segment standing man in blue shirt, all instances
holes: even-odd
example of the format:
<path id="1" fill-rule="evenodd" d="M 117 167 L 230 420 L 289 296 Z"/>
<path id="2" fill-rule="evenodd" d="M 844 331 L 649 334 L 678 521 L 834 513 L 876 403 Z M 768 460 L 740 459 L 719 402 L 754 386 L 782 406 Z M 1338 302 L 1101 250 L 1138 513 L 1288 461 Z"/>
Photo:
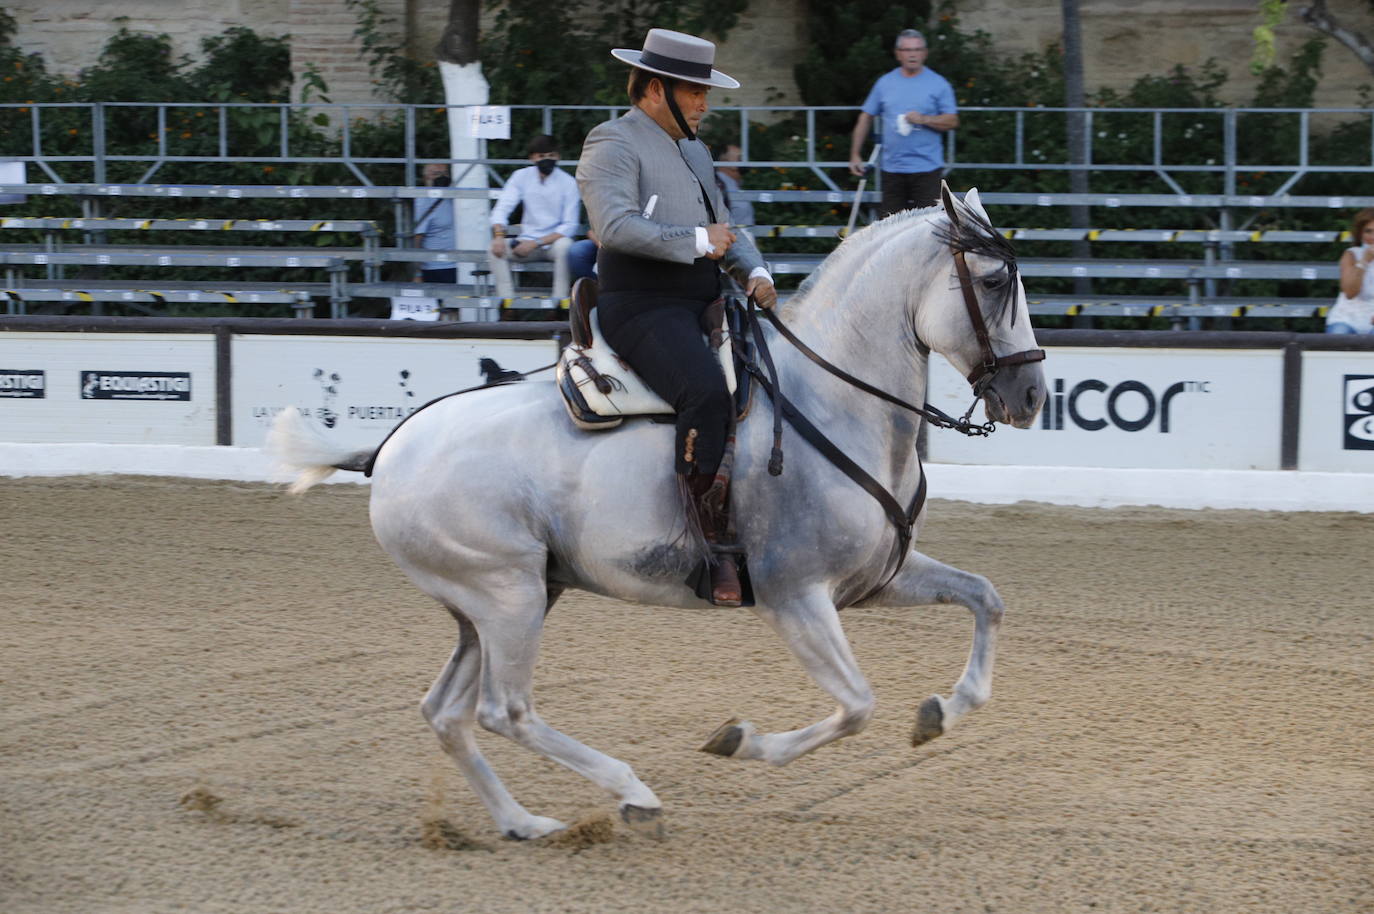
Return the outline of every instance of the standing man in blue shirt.
<path id="1" fill-rule="evenodd" d="M 925 38 L 920 31 L 906 29 L 897 36 L 894 54 L 900 65 L 879 78 L 868 95 L 852 133 L 850 169 L 855 176 L 863 177 L 864 161 L 861 151 L 875 117 L 883 118 L 881 162 L 882 186 L 880 218 L 908 208 L 926 207 L 937 203 L 943 170 L 943 133 L 958 126 L 957 106 L 950 82 L 924 65 L 929 54 Z"/>

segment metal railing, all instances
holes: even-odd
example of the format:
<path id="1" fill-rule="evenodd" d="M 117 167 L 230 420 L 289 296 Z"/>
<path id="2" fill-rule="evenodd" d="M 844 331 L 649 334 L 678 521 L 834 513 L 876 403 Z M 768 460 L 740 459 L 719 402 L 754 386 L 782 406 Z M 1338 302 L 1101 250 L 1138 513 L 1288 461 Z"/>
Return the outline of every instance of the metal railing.
<path id="1" fill-rule="evenodd" d="M 27 116 L 27 132 L 14 120 L 0 138 L 0 159 L 31 163 L 56 183 L 73 181 L 58 169 L 73 164 L 89 165 L 93 183 L 106 183 L 112 163 L 141 163 L 147 168 L 135 183 L 147 183 L 168 163 L 336 164 L 345 168 L 364 186 L 373 185 L 367 166 L 403 166 L 406 184 L 414 184 L 418 167 L 434 161 L 483 168 L 526 163 L 523 158 L 485 157 L 454 160 L 420 150 L 420 121 L 446 109 L 439 105 L 135 102 L 64 103 L 0 104 L 0 117 L 11 111 Z M 1374 111 L 1364 108 L 1195 108 L 1189 109 L 964 107 L 960 113 L 966 131 L 976 131 L 986 141 L 990 130 L 1005 154 L 985 162 L 961 158 L 959 129 L 943 135 L 949 170 L 1133 173 L 1154 175 L 1164 193 L 1186 194 L 1177 177 L 1186 174 L 1219 174 L 1222 194 L 1238 194 L 1240 175 L 1253 171 L 1285 176 L 1282 184 L 1265 195 L 1283 196 L 1304 176 L 1315 174 L 1374 175 Z M 831 190 L 841 190 L 829 172 L 846 173 L 848 127 L 859 109 L 846 107 L 721 106 L 707 116 L 706 132 L 739 137 L 744 167 L 805 168 Z M 1311 152 L 1317 124 L 1334 118 L 1350 123 L 1367 120 L 1370 149 L 1360 162 L 1317 162 Z M 554 133 L 567 119 L 613 118 L 626 110 L 625 106 L 514 105 L 511 116 L 528 132 Z M 1254 161 L 1237 139 L 1247 118 L 1276 118 L 1295 129 L 1295 149 L 1277 152 L 1270 144 L 1252 154 L 1278 155 L 1279 162 Z M 797 157 L 786 159 L 753 159 L 750 150 L 751 127 L 790 118 L 797 124 Z M 403 132 L 400 147 L 395 155 L 360 154 L 354 137 L 360 123 L 372 123 L 390 117 Z M 1080 117 L 1085 128 L 1078 161 L 1055 161 L 1035 145 L 1036 137 L 1063 137 L 1068 119 Z M 201 134 L 210 129 L 212 152 L 178 152 L 179 136 L 168 122 L 186 111 L 195 116 Z M 336 148 L 325 155 L 293 149 L 293 130 L 317 130 L 321 114 L 329 125 Z M 1166 119 L 1192 118 L 1186 155 L 1166 149 Z M 85 141 L 85 151 L 75 154 L 57 152 L 55 121 L 84 125 L 64 128 Z M 1149 156 L 1140 155 L 1137 141 L 1130 161 L 1114 161 L 1113 144 L 1148 136 Z M 152 129 L 144 143 L 128 144 L 129 125 Z M 125 137 L 118 152 L 111 133 Z M 243 148 L 250 132 L 253 149 Z M 825 133 L 822 120 L 833 126 Z"/>
<path id="2" fill-rule="evenodd" d="M 457 171 L 479 168 L 498 186 L 511 166 L 528 164 L 518 156 L 529 133 L 562 133 L 623 114 L 625 106 L 513 105 L 513 141 L 483 143 L 476 159 L 448 159 L 444 106 L 316 104 L 107 102 L 0 104 L 0 160 L 25 162 L 52 182 L 0 186 L 0 193 L 78 197 L 85 217 L 104 216 L 102 201 L 112 197 L 181 198 L 289 198 L 391 201 L 398 248 L 410 238 L 411 201 L 421 198 L 492 198 L 497 189 L 415 187 L 423 164 L 451 162 Z M 1224 315 L 1234 307 L 1217 282 L 1260 275 L 1261 265 L 1234 262 L 1234 246 L 1250 235 L 1246 227 L 1262 209 L 1315 208 L 1334 210 L 1374 206 L 1374 112 L 1369 109 L 1206 109 L 964 107 L 963 128 L 942 135 L 950 173 L 1134 173 L 1151 179 L 1131 193 L 1008 192 L 989 189 L 981 197 L 989 205 L 1053 207 L 1073 204 L 1106 208 L 1163 207 L 1214 211 L 1207 238 L 1173 237 L 1205 244 L 1204 262 L 1190 267 L 1185 305 L 1193 315 L 1205 305 Z M 757 203 L 847 204 L 855 200 L 846 156 L 855 107 L 717 107 L 705 126 L 709 136 L 738 139 L 744 168 L 805 170 L 817 177 L 811 189 L 800 188 L 794 172 L 778 189 L 737 191 L 737 198 Z M 325 186 L 310 184 L 152 184 L 171 164 L 214 165 L 246 163 L 276 166 L 334 165 L 342 171 Z M 790 159 L 753 158 L 750 146 L 756 124 L 791 124 Z M 1345 132 L 1356 131 L 1355 155 L 1343 161 L 1321 161 L 1314 153 L 1317 139 L 1339 121 Z M 1359 196 L 1293 195 L 1298 182 L 1310 175 L 1340 175 Z M 1110 264 L 1053 264 L 1046 275 L 1105 276 Z M 1074 117 L 1084 124 L 1082 147 L 1064 154 L 1062 137 Z M 1291 264 L 1278 268 L 1305 278 L 1323 278 L 1326 265 Z M 1288 144 L 1242 142 L 1258 125 Z M 368 152 L 379 146 L 375 130 L 388 118 L 392 123 L 383 155 Z M 820 237 L 825 226 L 811 224 L 778 237 Z M 973 160 L 966 149 L 1000 149 L 994 161 Z M 1144 278 L 1164 278 L 1164 265 L 1140 265 Z M 1255 173 L 1267 173 L 1265 189 L 1241 183 Z M 174 125 L 195 120 L 194 144 Z M 136 181 L 110 181 L 111 171 L 141 174 Z M 1113 306 L 1132 314 L 1145 304 L 1123 300 Z M 1132 237 L 1087 240 L 1157 240 L 1137 231 Z M 864 204 L 878 201 L 872 189 L 861 196 Z M 1047 300 L 1045 314 L 1067 306 Z M 1079 230 L 1055 229 L 1053 241 Z M 279 181 L 287 169 L 263 169 Z M 789 254 L 772 254 L 784 268 Z M 1070 161 L 1055 161 L 1041 146 Z M 1187 191 L 1185 183 L 1209 192 Z"/>

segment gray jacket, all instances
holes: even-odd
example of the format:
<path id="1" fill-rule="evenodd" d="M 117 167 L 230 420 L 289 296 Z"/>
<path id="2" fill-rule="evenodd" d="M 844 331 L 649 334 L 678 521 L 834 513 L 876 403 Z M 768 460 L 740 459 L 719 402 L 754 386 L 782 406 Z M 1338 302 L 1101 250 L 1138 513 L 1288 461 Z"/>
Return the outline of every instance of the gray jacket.
<path id="1" fill-rule="evenodd" d="M 634 107 L 626 115 L 595 127 L 588 135 L 582 150 L 576 176 L 589 224 L 602 245 L 619 253 L 688 265 L 697 258 L 695 228 L 708 225 L 708 211 L 702 197 L 703 186 L 709 194 L 718 221 L 728 221 L 729 211 L 714 180 L 714 168 L 707 148 L 701 141 L 675 141 L 648 114 Z M 741 232 L 720 263 L 743 286 L 753 268 L 765 266 L 762 257 L 747 233 Z M 655 197 L 651 213 L 645 215 Z"/>

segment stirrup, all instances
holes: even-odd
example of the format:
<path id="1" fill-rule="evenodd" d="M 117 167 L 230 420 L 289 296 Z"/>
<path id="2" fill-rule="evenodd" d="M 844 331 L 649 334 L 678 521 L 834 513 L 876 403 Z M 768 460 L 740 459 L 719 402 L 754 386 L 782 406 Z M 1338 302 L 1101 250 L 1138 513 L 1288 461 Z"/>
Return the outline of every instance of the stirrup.
<path id="1" fill-rule="evenodd" d="M 687 584 L 699 598 L 718 606 L 737 607 L 751 607 L 756 605 L 746 557 L 741 545 L 735 543 L 721 545 L 709 544 L 713 559 L 703 558 L 686 580 Z M 740 603 L 719 603 L 714 598 L 717 569 L 727 561 L 733 565 L 739 585 Z"/>
<path id="2" fill-rule="evenodd" d="M 739 607 L 744 605 L 743 584 L 733 555 L 729 553 L 721 553 L 710 567 L 710 601 L 713 605 L 727 607 Z"/>

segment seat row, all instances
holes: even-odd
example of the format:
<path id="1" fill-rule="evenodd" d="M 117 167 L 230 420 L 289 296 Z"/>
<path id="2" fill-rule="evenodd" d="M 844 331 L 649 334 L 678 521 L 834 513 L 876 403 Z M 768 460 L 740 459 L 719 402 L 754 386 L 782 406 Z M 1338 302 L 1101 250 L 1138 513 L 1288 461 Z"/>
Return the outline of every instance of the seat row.
<path id="1" fill-rule="evenodd" d="M 384 281 L 385 264 L 448 261 L 477 268 L 477 282 L 451 286 L 427 285 L 422 288 L 450 311 L 461 306 L 555 309 L 561 304 L 542 294 L 549 263 L 514 264 L 524 287 L 518 297 L 501 303 L 491 298 L 481 277 L 488 256 L 485 250 L 424 251 L 383 245 L 381 227 L 369 220 L 107 218 L 93 217 L 0 217 L 0 254 L 7 313 L 25 313 L 31 304 L 69 308 L 115 301 L 149 313 L 164 313 L 168 304 L 216 302 L 231 305 L 248 303 L 291 306 L 298 315 L 315 314 L 315 300 L 327 300 L 331 316 L 346 317 L 354 300 L 418 294 L 416 284 Z M 1323 315 L 1333 296 L 1327 291 L 1301 298 L 1227 296 L 1217 293 L 1218 282 L 1255 279 L 1333 282 L 1339 275 L 1333 247 L 1348 242 L 1348 232 L 1265 230 L 1003 228 L 1011 240 L 1031 242 L 1084 241 L 1109 245 L 1116 242 L 1201 245 L 1203 256 L 1149 259 L 1021 257 L 1018 264 L 1028 283 L 1033 314 L 1082 316 L 1143 315 L 1178 317 L 1311 317 Z M 812 272 L 825 255 L 785 250 L 788 239 L 835 239 L 844 236 L 845 226 L 764 224 L 746 227 L 756 238 L 775 277 L 802 277 Z M 1033 279 L 1068 278 L 1172 281 L 1178 293 L 1149 296 L 1035 295 Z M 1300 242 L 1326 246 L 1320 259 L 1289 261 L 1221 259 L 1236 246 Z M 184 234 L 246 239 L 249 233 L 313 235 L 313 245 L 247 244 L 169 244 L 159 239 Z M 158 267 L 269 270 L 268 281 L 160 279 Z M 122 187 L 120 196 L 265 196 L 263 192 L 236 195 L 222 188 L 162 188 L 162 194 Z M 146 279 L 103 279 L 111 267 L 151 267 Z M 111 233 L 158 233 L 159 243 L 109 242 Z M 41 243 L 7 243 L 19 229 L 42 235 Z M 366 188 L 368 192 L 409 190 L 412 196 L 433 195 L 430 188 Z M 330 188 L 306 188 L 314 198 Z M 755 199 L 776 196 L 755 191 Z"/>

